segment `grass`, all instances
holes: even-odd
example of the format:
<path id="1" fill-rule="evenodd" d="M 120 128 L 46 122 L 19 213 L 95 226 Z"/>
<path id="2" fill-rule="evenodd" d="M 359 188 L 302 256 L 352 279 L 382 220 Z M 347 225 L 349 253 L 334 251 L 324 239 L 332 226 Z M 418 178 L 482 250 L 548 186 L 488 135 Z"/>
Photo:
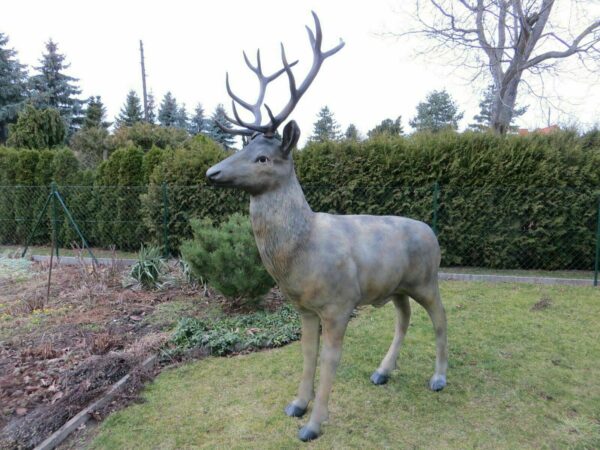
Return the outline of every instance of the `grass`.
<path id="1" fill-rule="evenodd" d="M 324 435 L 313 443 L 301 445 L 296 436 L 299 426 L 307 420 L 287 418 L 281 410 L 294 396 L 301 371 L 300 347 L 298 343 L 279 349 L 230 358 L 211 358 L 163 372 L 144 392 L 145 402 L 113 414 L 102 424 L 90 448 L 105 449 L 162 448 L 241 448 L 279 449 L 290 448 L 338 449 L 357 448 L 599 448 L 600 442 L 600 290 L 586 287 L 444 282 L 441 289 L 449 320 L 450 362 L 448 385 L 440 394 L 427 391 L 426 384 L 433 370 L 434 342 L 430 322 L 423 309 L 413 303 L 413 318 L 399 361 L 399 368 L 386 386 L 378 387 L 369 383 L 369 375 L 377 366 L 392 338 L 394 314 L 392 305 L 379 309 L 365 308 L 349 327 L 344 346 L 344 353 L 330 402 L 330 421 L 323 427 Z"/>

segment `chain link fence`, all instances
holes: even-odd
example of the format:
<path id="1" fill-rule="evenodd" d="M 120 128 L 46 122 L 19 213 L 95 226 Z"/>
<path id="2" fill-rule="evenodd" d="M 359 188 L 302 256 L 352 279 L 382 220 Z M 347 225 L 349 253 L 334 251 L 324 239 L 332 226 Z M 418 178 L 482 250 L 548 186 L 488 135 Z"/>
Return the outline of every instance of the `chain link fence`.
<path id="1" fill-rule="evenodd" d="M 307 199 L 315 211 L 345 214 L 401 215 L 421 220 L 431 225 L 438 236 L 443 254 L 442 264 L 444 268 L 495 273 L 503 271 L 551 271 L 558 276 L 597 277 L 600 247 L 600 188 L 480 186 L 448 187 L 435 183 L 429 186 L 384 186 L 378 187 L 310 185 L 304 186 Z M 67 210 L 62 207 L 60 200 L 51 196 L 52 188 L 47 186 L 0 186 L 0 253 L 27 246 L 50 247 L 54 229 L 59 247 L 67 249 L 86 245 L 96 249 L 115 249 L 121 252 L 136 252 L 142 243 L 160 246 L 166 255 L 176 254 L 181 241 L 191 237 L 190 219 L 208 217 L 218 221 L 235 212 L 248 213 L 248 198 L 244 193 L 205 186 L 186 186 L 162 184 L 146 186 L 60 186 L 55 189 Z M 69 212 L 80 231 L 80 235 L 69 219 Z"/>

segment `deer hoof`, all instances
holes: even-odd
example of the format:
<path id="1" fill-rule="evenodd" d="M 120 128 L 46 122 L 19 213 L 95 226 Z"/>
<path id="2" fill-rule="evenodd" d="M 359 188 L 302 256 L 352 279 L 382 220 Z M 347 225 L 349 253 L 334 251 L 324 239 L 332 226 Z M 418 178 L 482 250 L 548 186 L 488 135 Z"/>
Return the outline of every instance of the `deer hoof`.
<path id="1" fill-rule="evenodd" d="M 306 413 L 307 409 L 308 408 L 302 408 L 294 404 L 295 403 L 289 403 L 285 408 L 285 412 L 287 416 L 292 417 L 301 417 Z"/>
<path id="2" fill-rule="evenodd" d="M 442 375 L 434 375 L 431 379 L 429 383 L 429 386 L 432 391 L 441 391 L 446 385 L 446 377 Z"/>
<path id="3" fill-rule="evenodd" d="M 387 383 L 389 379 L 389 375 L 378 373 L 380 372 L 376 371 L 371 375 L 370 379 L 373 384 L 378 385 L 382 385 Z"/>
<path id="4" fill-rule="evenodd" d="M 319 433 L 309 428 L 307 427 L 309 426 L 305 426 L 300 429 L 300 430 L 298 434 L 298 437 L 301 441 L 306 442 L 316 439 L 319 437 Z"/>

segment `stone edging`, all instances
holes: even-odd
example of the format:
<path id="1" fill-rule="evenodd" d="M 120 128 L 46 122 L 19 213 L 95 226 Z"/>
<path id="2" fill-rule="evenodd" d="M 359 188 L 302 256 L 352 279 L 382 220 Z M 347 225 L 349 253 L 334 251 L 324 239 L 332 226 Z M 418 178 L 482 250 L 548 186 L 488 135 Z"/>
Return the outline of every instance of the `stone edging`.
<path id="1" fill-rule="evenodd" d="M 36 446 L 33 450 L 52 450 L 61 443 L 74 431 L 83 424 L 85 424 L 92 416 L 93 411 L 97 410 L 110 401 L 115 395 L 127 382 L 131 376 L 131 372 L 115 383 L 106 391 L 102 397 L 86 407 L 41 443 Z M 148 358 L 139 366 L 143 369 L 148 369 L 154 365 L 157 359 L 156 354 Z"/>

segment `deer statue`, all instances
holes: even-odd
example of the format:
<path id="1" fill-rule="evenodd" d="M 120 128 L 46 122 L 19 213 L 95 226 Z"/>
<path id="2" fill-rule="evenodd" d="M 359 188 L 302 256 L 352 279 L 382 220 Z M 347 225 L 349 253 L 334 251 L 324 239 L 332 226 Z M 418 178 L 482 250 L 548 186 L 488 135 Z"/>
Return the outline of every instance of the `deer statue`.
<path id="1" fill-rule="evenodd" d="M 257 246 L 263 263 L 283 293 L 293 304 L 299 313 L 302 326 L 301 346 L 304 360 L 303 370 L 297 396 L 285 409 L 287 416 L 300 417 L 305 414 L 310 401 L 314 398 L 314 405 L 308 423 L 299 430 L 299 439 L 308 441 L 319 437 L 322 423 L 328 418 L 328 402 L 337 367 L 340 361 L 345 330 L 355 308 L 365 305 L 381 306 L 392 300 L 397 314 L 394 337 L 388 352 L 370 379 L 376 385 L 386 384 L 395 365 L 401 345 L 408 328 L 411 311 L 409 296 L 425 308 L 433 323 L 436 339 L 436 365 L 428 386 L 434 391 L 442 390 L 446 384 L 447 356 L 446 317 L 439 293 L 437 276 L 440 260 L 440 250 L 436 236 L 430 227 L 422 222 L 397 216 L 337 215 L 313 212 L 307 202 L 295 173 L 292 152 L 300 137 L 299 127 L 293 119 L 284 126 L 281 141 L 275 134 L 277 129 L 287 118 L 315 78 L 324 60 L 338 52 L 344 45 L 343 41 L 328 51 L 322 51 L 322 32 L 318 16 L 313 12 L 315 32 L 307 28 L 313 55 L 312 65 L 305 80 L 298 86 L 291 69 L 298 62 L 288 63 L 283 45 L 280 52 L 283 68 L 267 77 L 263 72 L 259 52 L 254 66 L 244 53 L 246 63 L 259 79 L 259 94 L 256 103 L 247 103 L 232 92 L 227 74 L 225 87 L 232 98 L 233 118 L 225 116 L 235 127 L 219 126 L 225 131 L 244 136 L 246 145 L 242 149 L 209 169 L 206 174 L 210 182 L 217 186 L 242 189 L 250 194 L 250 217 Z M 267 84 L 284 73 L 288 74 L 290 99 L 277 116 L 264 104 L 270 120 L 263 126 L 261 113 Z M 321 334 L 323 342 L 320 357 L 320 378 L 315 397 L 314 382 Z M 254 122 L 244 121 L 236 109 L 238 104 L 254 115 Z"/>

